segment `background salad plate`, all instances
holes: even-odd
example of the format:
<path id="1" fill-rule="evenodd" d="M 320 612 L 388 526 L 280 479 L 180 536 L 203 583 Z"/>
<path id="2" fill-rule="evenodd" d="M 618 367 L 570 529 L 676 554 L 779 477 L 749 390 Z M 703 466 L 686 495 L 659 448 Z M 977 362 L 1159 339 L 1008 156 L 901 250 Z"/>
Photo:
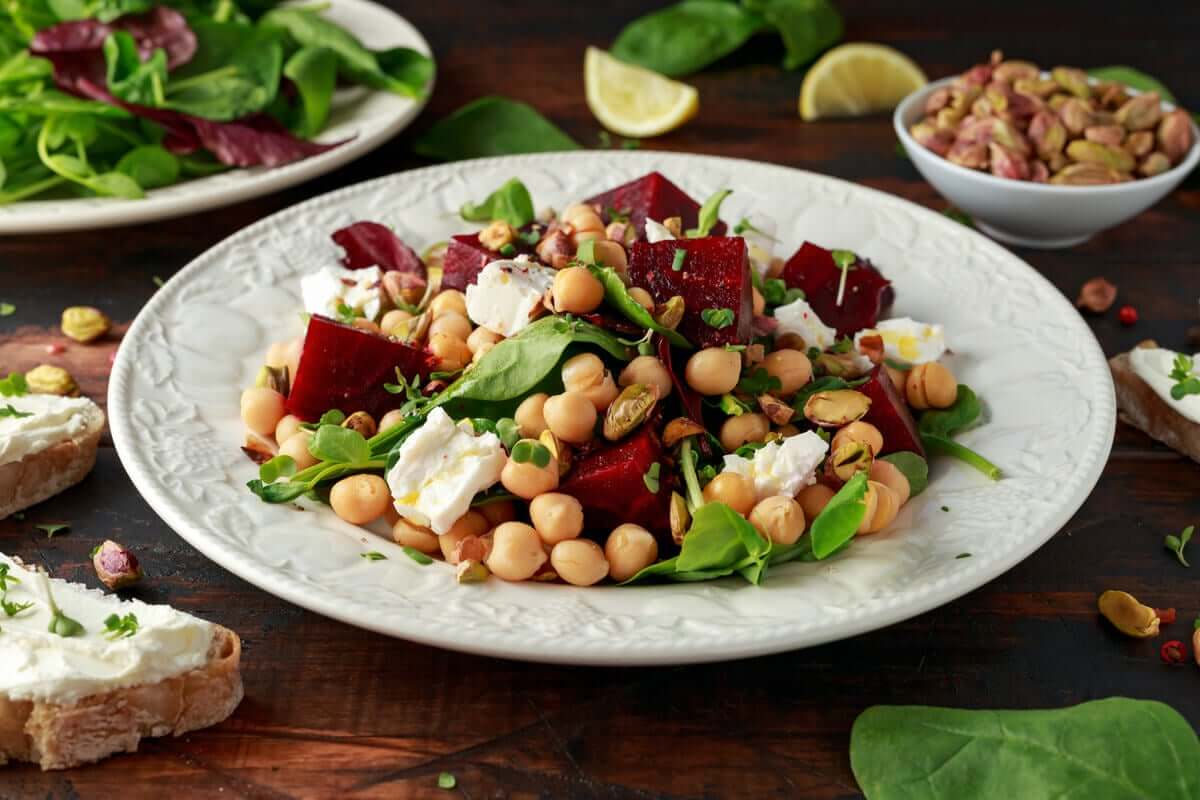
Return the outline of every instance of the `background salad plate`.
<path id="1" fill-rule="evenodd" d="M 1087 325 L 1059 291 L 1018 257 L 955 221 L 892 196 L 825 176 L 760 163 L 684 154 L 578 152 L 460 162 L 385 177 L 315 198 L 244 229 L 196 259 L 158 292 L 137 318 L 120 348 L 110 383 L 109 410 L 117 451 L 137 488 L 163 520 L 208 557 L 264 590 L 329 617 L 396 637 L 469 652 L 534 661 L 603 665 L 666 664 L 721 660 L 805 647 L 874 630 L 932 609 L 983 585 L 1030 555 L 1066 523 L 1093 488 L 1110 451 L 1115 423 L 1114 392 L 1105 359 Z M 864 538 L 828 562 L 784 564 L 757 588 L 737 578 L 712 583 L 592 588 L 492 581 L 476 586 L 459 586 L 447 564 L 418 565 L 388 540 L 341 521 L 329 509 L 266 505 L 244 487 L 258 469 L 241 453 L 240 390 L 251 384 L 269 342 L 301 333 L 299 278 L 339 258 L 330 233 L 361 219 L 387 223 L 417 251 L 470 227 L 456 213 L 515 175 L 528 185 L 537 206 L 561 206 L 657 169 L 697 198 L 727 186 L 735 191 L 722 206 L 725 220 L 770 218 L 777 226 L 777 254 L 788 256 L 805 240 L 856 251 L 872 260 L 897 287 L 893 315 L 944 323 L 952 355 L 947 365 L 987 403 L 985 424 L 960 438 L 1004 469 L 997 483 L 952 460 L 935 461 L 928 491 L 908 503 L 887 532 Z M 379 562 L 359 557 L 369 549 L 389 557 Z"/>
<path id="2" fill-rule="evenodd" d="M 133 200 L 97 197 L 22 201 L 0 206 L 0 235 L 79 230 L 138 224 L 199 212 L 275 192 L 334 170 L 374 150 L 409 125 L 421 111 L 434 88 L 431 82 L 422 100 L 357 86 L 336 90 L 328 121 L 315 141 L 330 143 L 344 141 L 340 146 L 314 156 L 275 168 L 259 167 L 232 170 L 147 191 L 144 198 Z M 321 16 L 345 28 L 372 50 L 405 46 L 432 56 L 428 43 L 413 25 L 386 7 L 367 0 L 331 0 Z"/>

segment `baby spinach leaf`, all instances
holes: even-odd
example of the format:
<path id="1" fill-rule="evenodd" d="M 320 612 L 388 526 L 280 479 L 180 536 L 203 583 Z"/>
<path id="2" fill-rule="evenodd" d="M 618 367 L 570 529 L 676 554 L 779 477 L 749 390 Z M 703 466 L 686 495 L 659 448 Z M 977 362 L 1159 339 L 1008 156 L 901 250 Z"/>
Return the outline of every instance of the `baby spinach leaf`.
<path id="1" fill-rule="evenodd" d="M 231 121 L 261 111 L 274 101 L 279 85 L 282 68 L 283 52 L 279 32 L 269 29 L 253 30 L 226 63 L 210 71 L 174 80 L 166 86 L 166 101 L 156 104 L 184 113 L 216 121 Z"/>
<path id="2" fill-rule="evenodd" d="M 605 288 L 605 301 L 632 322 L 646 329 L 660 334 L 676 347 L 692 349 L 690 342 L 676 331 L 665 327 L 656 322 L 648 311 L 631 296 L 620 275 L 612 268 L 590 264 L 586 266 Z"/>
<path id="3" fill-rule="evenodd" d="M 942 455 L 955 458 L 973 467 L 991 480 L 998 480 L 1001 476 L 1001 471 L 999 467 L 977 452 L 944 436 L 929 434 L 921 434 L 922 443 L 928 453 L 934 455 Z"/>
<path id="4" fill-rule="evenodd" d="M 351 429 L 333 425 L 321 425 L 309 444 L 309 450 L 312 455 L 322 461 L 357 465 L 369 461 L 371 457 L 371 449 L 366 440 L 360 433 Z"/>
<path id="5" fill-rule="evenodd" d="M 853 773 L 868 800 L 915 800 L 927 798 L 1039 798 L 1062 797 L 1131 798 L 1200 798 L 1200 742 L 1190 723 L 1163 703 L 1114 697 L 1060 709 L 1040 710 L 967 710 L 920 706 L 873 706 L 858 716 L 851 733 L 850 756 Z"/>
<path id="6" fill-rule="evenodd" d="M 141 61 L 137 43 L 129 32 L 117 30 L 111 33 L 104 41 L 102 49 L 106 67 L 106 80 L 108 89 L 114 96 L 131 103 L 150 106 L 161 106 L 164 100 L 164 86 L 167 81 L 167 56 L 164 50 L 157 48 L 146 62 Z"/>
<path id="7" fill-rule="evenodd" d="M 1001 474 L 999 467 L 969 448 L 953 441 L 951 437 L 969 428 L 978 421 L 982 413 L 982 405 L 973 391 L 966 384 L 959 384 L 955 402 L 947 409 L 925 411 L 917 426 L 924 446 L 931 453 L 953 457 L 975 468 L 992 480 L 998 480 Z"/>
<path id="8" fill-rule="evenodd" d="M 480 203 L 465 203 L 460 210 L 460 215 L 464 220 L 472 222 L 488 223 L 494 220 L 503 220 L 514 228 L 520 228 L 534 220 L 535 216 L 532 199 L 528 190 L 518 178 L 511 178 L 490 194 Z"/>
<path id="9" fill-rule="evenodd" d="M 24 374 L 17 372 L 10 372 L 5 379 L 0 380 L 0 396 L 9 397 L 28 395 L 28 386 Z"/>
<path id="10" fill-rule="evenodd" d="M 820 560 L 828 557 L 852 539 L 864 519 L 866 512 L 865 498 L 867 487 L 867 475 L 859 471 L 838 491 L 812 523 L 810 534 L 812 551 L 815 558 Z"/>
<path id="11" fill-rule="evenodd" d="M 304 47 L 292 54 L 283 68 L 283 75 L 290 79 L 298 92 L 300 100 L 300 113 L 292 127 L 297 134 L 309 139 L 321 131 L 328 118 L 336 82 L 337 59 L 333 51 L 320 47 Z"/>
<path id="12" fill-rule="evenodd" d="M 737 569 L 749 556 L 764 556 L 770 546 L 745 518 L 723 503 L 709 502 L 694 513 L 692 524 L 685 538 L 677 563 L 678 571 Z"/>
<path id="13" fill-rule="evenodd" d="M 297 470 L 297 464 L 293 458 L 285 454 L 280 454 L 263 463 L 260 467 L 259 474 L 261 480 L 268 484 L 273 483 L 281 477 L 289 477 L 295 474 Z"/>
<path id="14" fill-rule="evenodd" d="M 436 123 L 414 142 L 413 149 L 419 155 L 436 160 L 451 161 L 487 156 L 569 150 L 579 149 L 579 145 L 569 136 L 527 104 L 497 96 L 488 96 L 469 103 Z"/>
<path id="15" fill-rule="evenodd" d="M 41 81 L 53 77 L 53 65 L 46 59 L 33 56 L 26 50 L 22 50 L 11 55 L 0 64 L 0 84 L 5 86 L 32 81 Z"/>
<path id="16" fill-rule="evenodd" d="M 767 27 L 761 15 L 743 5 L 717 0 L 685 0 L 634 20 L 619 33 L 611 48 L 612 54 L 620 60 L 639 65 L 671 77 L 684 76 L 699 70 L 736 50 L 757 32 Z"/>
<path id="17" fill-rule="evenodd" d="M 177 181 L 180 173 L 180 163 L 177 157 L 159 145 L 143 145 L 128 151 L 116 164 L 115 171 L 128 175 L 144 190 L 173 184 Z"/>
<path id="18" fill-rule="evenodd" d="M 928 485 L 928 464 L 924 458 L 913 452 L 901 451 L 881 457 L 882 461 L 889 462 L 899 470 L 908 481 L 910 489 L 910 497 L 915 497 L 924 491 Z"/>
<path id="19" fill-rule="evenodd" d="M 1162 82 L 1151 76 L 1132 67 L 1121 65 L 1114 65 L 1094 68 L 1087 71 L 1090 76 L 1099 80 L 1115 82 L 1143 92 L 1157 91 L 1163 101 L 1174 104 L 1176 100 L 1173 94 Z"/>
<path id="20" fill-rule="evenodd" d="M 732 189 L 720 189 L 705 200 L 698 213 L 698 227 L 687 230 L 685 235 L 689 238 L 698 238 L 708 236 L 711 230 L 719 220 L 719 211 L 724 199 L 732 193 Z"/>
<path id="21" fill-rule="evenodd" d="M 827 0 L 743 0 L 746 6 L 762 15 L 782 36 L 787 52 L 784 61 L 784 68 L 793 70 L 815 59 L 821 52 L 835 44 L 842 38 L 843 22 L 836 8 Z"/>

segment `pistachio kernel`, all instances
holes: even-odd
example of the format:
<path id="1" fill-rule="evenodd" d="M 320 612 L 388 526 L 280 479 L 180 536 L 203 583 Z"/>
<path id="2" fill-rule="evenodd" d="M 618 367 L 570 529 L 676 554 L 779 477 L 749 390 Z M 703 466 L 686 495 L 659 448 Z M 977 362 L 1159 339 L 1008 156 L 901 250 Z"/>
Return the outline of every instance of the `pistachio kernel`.
<path id="1" fill-rule="evenodd" d="M 664 429 L 663 439 L 664 445 L 669 448 L 688 436 L 704 434 L 706 429 L 689 418 L 682 417 L 671 420 Z"/>
<path id="2" fill-rule="evenodd" d="M 603 425 L 603 434 L 609 441 L 617 441 L 629 434 L 645 421 L 658 399 L 657 391 L 655 387 L 635 383 L 628 386 L 621 392 L 608 408 Z"/>
<path id="3" fill-rule="evenodd" d="M 656 306 L 652 315 L 656 323 L 670 330 L 676 329 L 682 320 L 685 312 L 685 302 L 683 297 L 676 295 L 665 302 Z"/>
<path id="4" fill-rule="evenodd" d="M 539 440 L 549 451 L 558 464 L 560 478 L 566 475 L 572 465 L 572 454 L 570 446 L 563 442 L 548 429 L 539 435 Z"/>
<path id="5" fill-rule="evenodd" d="M 485 582 L 491 574 L 487 566 L 483 562 L 476 560 L 468 559 L 459 562 L 456 568 L 456 579 L 459 584 L 472 584 Z"/>
<path id="6" fill-rule="evenodd" d="M 861 442 L 855 441 L 850 441 L 838 447 L 829 459 L 829 467 L 832 473 L 840 480 L 847 481 L 851 479 L 856 472 L 869 470 L 874 460 L 871 448 Z"/>
<path id="7" fill-rule="evenodd" d="M 682 544 L 690 525 L 691 517 L 684 499 L 678 492 L 672 492 L 669 512 L 670 526 L 673 541 L 678 545 Z"/>
<path id="8" fill-rule="evenodd" d="M 61 322 L 61 329 L 66 336 L 80 343 L 90 343 L 104 336 L 111 328 L 111 321 L 103 312 L 93 307 L 78 306 L 65 309 L 62 313 Z"/>
<path id="9" fill-rule="evenodd" d="M 44 364 L 36 367 L 25 374 L 26 382 L 30 391 L 35 394 L 45 394 L 71 397 L 79 395 L 79 388 L 71 374 L 63 368 L 51 365 Z"/>
<path id="10" fill-rule="evenodd" d="M 353 413 L 344 420 L 341 427 L 356 431 L 364 437 L 368 439 L 374 436 L 377 432 L 377 424 L 373 417 L 366 411 L 359 411 Z"/>
<path id="11" fill-rule="evenodd" d="M 1136 638 L 1151 638 L 1159 634 L 1160 619 L 1154 609 L 1144 605 L 1131 595 L 1125 592 L 1116 590 L 1108 590 L 1101 595 L 1098 601 L 1099 611 L 1117 630 L 1126 635 Z"/>
<path id="12" fill-rule="evenodd" d="M 256 388 L 270 388 L 287 398 L 290 390 L 289 370 L 287 366 L 273 367 L 263 365 L 256 376 L 255 384 Z"/>
<path id="13" fill-rule="evenodd" d="M 795 415 L 795 410 L 788 404 L 769 394 L 763 394 L 756 398 L 759 406 L 766 416 L 776 425 L 787 425 Z"/>
<path id="14" fill-rule="evenodd" d="M 817 392 L 808 398 L 804 407 L 804 415 L 810 421 L 822 427 L 842 427 L 865 416 L 871 404 L 871 399 L 858 391 L 843 389 Z"/>

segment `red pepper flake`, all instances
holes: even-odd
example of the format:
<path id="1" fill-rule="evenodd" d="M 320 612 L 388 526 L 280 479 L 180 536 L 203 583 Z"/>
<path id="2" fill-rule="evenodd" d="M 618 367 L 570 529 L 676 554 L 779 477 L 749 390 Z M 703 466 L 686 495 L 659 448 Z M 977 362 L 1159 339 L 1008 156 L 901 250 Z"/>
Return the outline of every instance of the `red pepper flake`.
<path id="1" fill-rule="evenodd" d="M 47 354 L 54 355 L 62 354 L 66 350 L 65 346 L 60 343 L 53 343 L 46 346 L 45 351 Z"/>
<path id="2" fill-rule="evenodd" d="M 1183 664 L 1187 659 L 1187 649 L 1183 642 L 1179 640 L 1172 640 L 1164 643 L 1160 649 L 1160 656 L 1163 662 L 1169 664 Z"/>
<path id="3" fill-rule="evenodd" d="M 1131 326 L 1138 321 L 1138 312 L 1132 305 L 1125 305 L 1120 308 L 1118 314 L 1118 318 L 1121 324 L 1127 326 Z"/>
<path id="4" fill-rule="evenodd" d="M 1177 615 L 1176 609 L 1172 607 L 1173 608 L 1161 609 L 1155 609 L 1155 612 L 1159 619 L 1161 624 L 1167 625 L 1172 624 L 1176 621 Z"/>

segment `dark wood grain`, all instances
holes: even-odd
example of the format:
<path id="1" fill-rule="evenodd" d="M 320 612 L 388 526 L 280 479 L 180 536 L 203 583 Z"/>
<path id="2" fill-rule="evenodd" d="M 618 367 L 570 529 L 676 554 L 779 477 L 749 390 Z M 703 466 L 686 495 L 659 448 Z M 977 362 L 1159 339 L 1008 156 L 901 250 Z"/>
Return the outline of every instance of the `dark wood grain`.
<path id="1" fill-rule="evenodd" d="M 1195 577 L 1162 548 L 1162 535 L 1200 520 L 1200 467 L 1122 427 L 1101 482 L 1087 503 L 1047 545 L 1007 574 L 954 603 L 889 629 L 813 649 L 733 663 L 670 669 L 592 669 L 540 666 L 466 656 L 380 637 L 291 607 L 216 567 L 169 530 L 136 494 L 110 445 L 102 449 L 97 469 L 82 485 L 0 527 L 0 548 L 94 585 L 87 552 L 103 537 L 118 538 L 137 550 L 151 577 L 136 592 L 227 624 L 244 636 L 247 700 L 227 724 L 174 741 L 147 741 L 140 754 L 69 772 L 45 775 L 25 766 L 0 770 L 0 798 L 227 797 L 270 798 L 454 796 L 435 789 L 439 771 L 455 773 L 462 797 L 859 797 L 846 756 L 850 726 L 861 710 L 874 703 L 926 703 L 973 707 L 1045 707 L 1117 695 L 1164 700 L 1200 726 L 1200 672 L 1160 664 L 1156 641 L 1125 640 L 1100 623 L 1094 611 L 1095 596 L 1106 588 L 1126 588 L 1157 607 L 1177 606 L 1181 619 L 1166 634 L 1184 639 L 1200 606 Z M 438 92 L 415 126 L 371 156 L 298 188 L 190 218 L 110 231 L 0 239 L 0 300 L 16 303 L 17 315 L 0 320 L 0 372 L 49 361 L 71 366 L 86 392 L 102 400 L 114 340 L 49 356 L 62 307 L 92 303 L 126 324 L 156 289 L 152 276 L 168 277 L 205 249 L 249 223 L 318 193 L 422 163 L 408 153 L 413 134 L 477 95 L 501 93 L 529 101 L 589 146 L 599 130 L 582 100 L 582 48 L 607 44 L 623 24 L 654 5 L 639 3 L 393 3 L 427 35 L 439 59 Z M 1184 104 L 1200 108 L 1200 73 L 1194 68 L 1200 13 L 1196 3 L 1014 2 L 991 4 L 841 0 L 851 40 L 885 41 L 903 48 L 935 77 L 960 69 L 998 46 L 1041 63 L 1132 64 L 1167 81 Z M 691 124 L 644 147 L 754 158 L 821 171 L 863 183 L 938 209 L 946 205 L 895 152 L 890 122 L 884 116 L 804 125 L 794 111 L 802 74 L 779 70 L 780 46 L 765 38 L 690 80 L 701 90 L 702 111 Z M 1105 274 L 1141 312 L 1141 323 L 1124 329 L 1112 314 L 1089 321 L 1108 354 L 1148 337 L 1181 349 L 1197 319 L 1200 290 L 1200 180 L 1194 179 L 1153 210 L 1070 251 L 1021 253 L 1070 298 L 1088 278 Z M 34 524 L 69 520 L 71 533 L 47 541 Z"/>

